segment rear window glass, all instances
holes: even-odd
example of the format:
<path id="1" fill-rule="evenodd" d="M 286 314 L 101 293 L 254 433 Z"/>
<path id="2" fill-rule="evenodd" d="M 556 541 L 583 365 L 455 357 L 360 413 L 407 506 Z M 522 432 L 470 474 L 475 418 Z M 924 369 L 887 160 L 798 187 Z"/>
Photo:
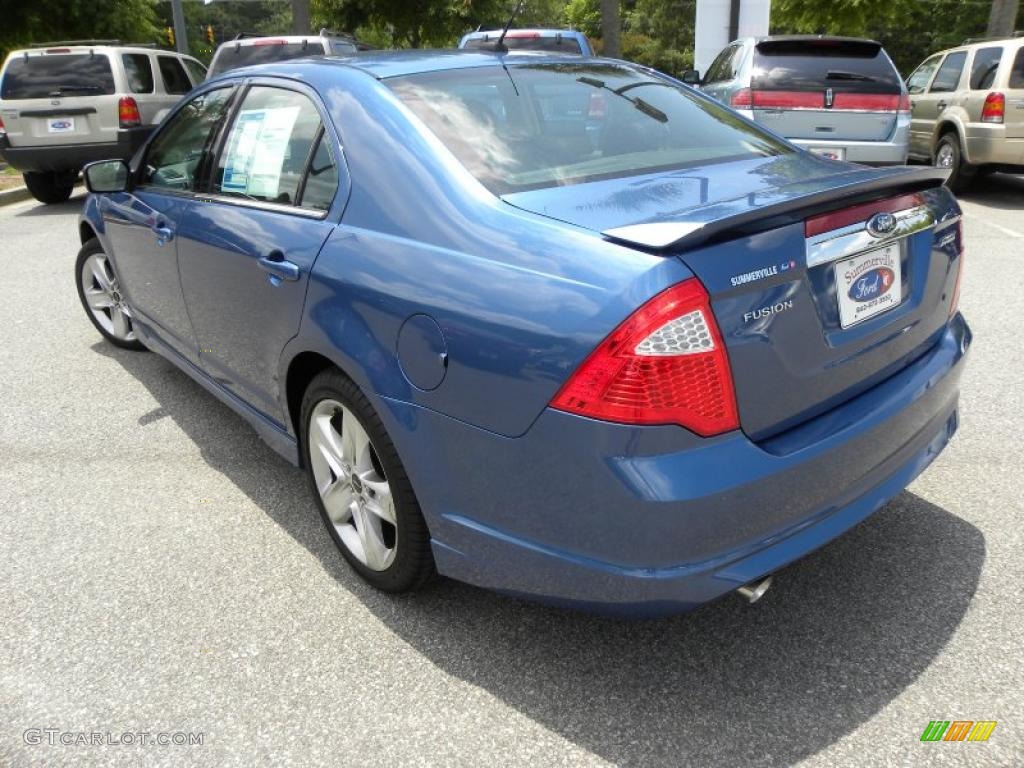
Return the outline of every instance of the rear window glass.
<path id="1" fill-rule="evenodd" d="M 528 50 L 567 53 L 572 54 L 582 54 L 582 50 L 578 40 L 573 37 L 559 36 L 513 36 L 511 32 L 503 41 L 504 46 L 511 50 Z M 497 33 L 488 39 L 480 38 L 472 38 L 466 41 L 464 48 L 469 49 L 492 48 L 501 33 Z"/>
<path id="2" fill-rule="evenodd" d="M 149 56 L 145 54 L 122 54 L 122 60 L 129 88 L 134 93 L 151 93 L 154 89 L 154 83 L 153 72 Z"/>
<path id="3" fill-rule="evenodd" d="M 479 181 L 495 194 L 500 194 L 682 168 L 735 159 L 778 155 L 794 151 L 787 145 L 738 118 L 731 111 L 715 102 L 692 95 L 682 88 L 623 65 L 559 63 L 475 68 L 417 74 L 385 81 Z"/>
<path id="4" fill-rule="evenodd" d="M 1008 85 L 1011 88 L 1024 88 L 1024 46 L 1016 54 L 1011 71 Z"/>
<path id="5" fill-rule="evenodd" d="M 323 56 L 325 52 L 322 44 L 318 41 L 303 43 L 271 43 L 239 45 L 228 44 L 218 53 L 210 69 L 211 76 L 240 67 L 287 60 L 310 56 Z"/>
<path id="6" fill-rule="evenodd" d="M 0 99 L 26 99 L 111 94 L 115 92 L 114 79 L 109 58 L 103 54 L 85 54 L 20 55 L 11 57 L 3 74 L 0 89 Z"/>
<path id="7" fill-rule="evenodd" d="M 832 87 L 836 92 L 900 93 L 902 80 L 891 62 L 878 44 L 824 40 L 761 43 L 754 50 L 752 88 L 762 90 L 819 90 Z"/>

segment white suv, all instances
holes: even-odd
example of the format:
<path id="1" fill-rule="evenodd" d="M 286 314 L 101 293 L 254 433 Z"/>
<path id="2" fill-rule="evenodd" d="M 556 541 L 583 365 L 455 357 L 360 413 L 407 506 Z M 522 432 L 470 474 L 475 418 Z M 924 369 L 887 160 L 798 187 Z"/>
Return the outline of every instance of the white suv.
<path id="1" fill-rule="evenodd" d="M 371 47 L 351 36 L 322 29 L 318 34 L 294 36 L 262 36 L 249 33 L 241 33 L 232 40 L 222 43 L 217 49 L 210 64 L 208 77 L 213 77 L 227 71 L 241 67 L 313 56 L 350 55 Z"/>
<path id="2" fill-rule="evenodd" d="M 9 165 L 22 173 L 27 187 L 36 199 L 47 204 L 67 201 L 83 164 L 102 159 L 129 159 L 159 121 L 181 97 L 205 78 L 205 68 L 195 59 L 178 53 L 111 41 L 76 41 L 67 43 L 53 43 L 10 52 L 0 73 L 0 154 Z"/>

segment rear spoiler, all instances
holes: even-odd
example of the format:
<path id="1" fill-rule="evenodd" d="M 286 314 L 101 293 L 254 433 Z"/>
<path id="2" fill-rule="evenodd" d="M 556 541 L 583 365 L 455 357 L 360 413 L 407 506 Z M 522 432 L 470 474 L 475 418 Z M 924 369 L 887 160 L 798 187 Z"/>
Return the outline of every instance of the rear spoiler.
<path id="1" fill-rule="evenodd" d="M 833 37 L 806 37 L 796 36 L 764 39 L 755 43 L 755 48 L 760 52 L 767 55 L 804 54 L 815 52 L 825 52 L 837 55 L 872 57 L 876 56 L 882 47 L 881 43 L 873 40 L 853 38 Z"/>
<path id="2" fill-rule="evenodd" d="M 640 223 L 605 230 L 601 234 L 610 240 L 652 250 L 689 250 L 716 240 L 756 233 L 798 222 L 817 214 L 867 201 L 881 193 L 894 194 L 918 191 L 939 186 L 949 177 L 950 169 L 930 167 L 907 167 L 904 172 L 847 184 L 801 196 L 794 196 L 774 203 L 758 204 L 758 192 L 732 201 L 715 203 L 706 208 L 693 210 L 694 218 Z M 729 205 L 736 211 L 717 218 L 699 220 L 699 216 Z"/>

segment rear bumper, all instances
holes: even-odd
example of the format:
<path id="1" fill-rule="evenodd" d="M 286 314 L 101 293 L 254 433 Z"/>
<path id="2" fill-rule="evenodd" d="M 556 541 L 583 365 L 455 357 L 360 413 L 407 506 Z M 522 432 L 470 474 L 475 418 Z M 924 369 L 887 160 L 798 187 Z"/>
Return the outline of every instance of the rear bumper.
<path id="1" fill-rule="evenodd" d="M 117 132 L 117 140 L 113 142 L 81 144 L 34 146 L 11 146 L 8 136 L 0 137 L 0 154 L 10 166 L 21 172 L 52 172 L 61 173 L 78 172 L 87 163 L 100 160 L 115 159 L 129 160 L 142 145 L 152 130 L 152 125 L 136 128 L 122 129 Z"/>
<path id="2" fill-rule="evenodd" d="M 975 165 L 988 165 L 1019 166 L 1024 165 L 1024 138 L 1005 138 L 1006 126 L 1001 124 L 970 123 L 965 126 L 965 154 L 968 162 Z"/>
<path id="3" fill-rule="evenodd" d="M 826 141 L 802 139 L 790 139 L 791 142 L 806 149 L 842 149 L 845 161 L 870 165 L 905 165 L 908 157 L 908 143 L 905 135 L 903 141 Z"/>
<path id="4" fill-rule="evenodd" d="M 963 317 L 957 314 L 925 356 L 880 385 L 827 414 L 764 445 L 754 444 L 739 432 L 703 441 L 676 427 L 632 428 L 546 411 L 521 439 L 502 438 L 408 404 L 387 401 L 400 453 L 404 455 L 431 531 L 439 572 L 474 584 L 527 597 L 608 612 L 655 615 L 687 610 L 778 569 L 827 543 L 866 517 L 906 487 L 944 448 L 956 429 L 959 380 L 971 336 Z"/>

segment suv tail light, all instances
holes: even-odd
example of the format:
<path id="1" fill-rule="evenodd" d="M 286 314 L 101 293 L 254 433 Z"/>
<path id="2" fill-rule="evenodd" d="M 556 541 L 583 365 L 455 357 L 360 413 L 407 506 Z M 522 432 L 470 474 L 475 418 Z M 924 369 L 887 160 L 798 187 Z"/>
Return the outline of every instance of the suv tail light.
<path id="1" fill-rule="evenodd" d="M 905 93 L 900 96 L 896 112 L 909 115 L 913 109 L 909 95 Z"/>
<path id="2" fill-rule="evenodd" d="M 122 128 L 140 126 L 142 122 L 138 106 L 135 100 L 131 97 L 120 97 L 118 104 L 118 112 L 119 126 Z"/>
<path id="3" fill-rule="evenodd" d="M 1003 93 L 999 92 L 990 92 L 986 97 L 981 114 L 981 121 L 989 123 L 1003 123 L 1005 112 L 1005 97 Z"/>
<path id="4" fill-rule="evenodd" d="M 6 135 L 6 129 L 1 115 L 0 118 L 0 137 L 2 137 Z"/>
<path id="5" fill-rule="evenodd" d="M 738 412 L 730 368 L 722 339 L 710 308 L 708 295 L 697 278 L 691 278 L 664 291 L 645 303 L 611 333 L 582 363 L 551 401 L 552 408 L 588 417 L 629 424 L 678 424 L 702 436 L 710 436 L 739 428 Z"/>
<path id="6" fill-rule="evenodd" d="M 741 109 L 749 109 L 752 107 L 753 99 L 751 88 L 744 88 L 732 94 L 730 101 L 730 105 L 734 108 Z"/>

